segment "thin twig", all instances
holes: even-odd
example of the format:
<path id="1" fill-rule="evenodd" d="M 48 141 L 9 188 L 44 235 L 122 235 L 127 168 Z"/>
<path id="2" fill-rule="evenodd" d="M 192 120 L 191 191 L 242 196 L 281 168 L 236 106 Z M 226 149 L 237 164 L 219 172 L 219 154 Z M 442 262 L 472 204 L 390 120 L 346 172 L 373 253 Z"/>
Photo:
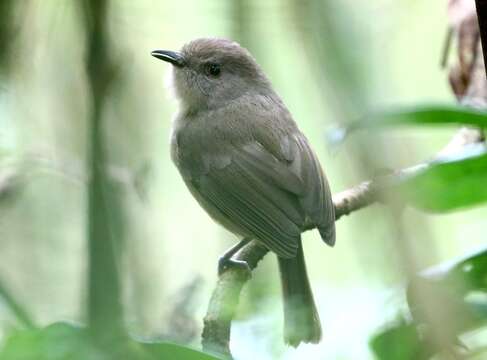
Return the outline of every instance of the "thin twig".
<path id="1" fill-rule="evenodd" d="M 33 328 L 36 326 L 34 322 L 29 313 L 23 305 L 15 299 L 15 298 L 2 282 L 0 282 L 0 299 L 4 302 L 21 325 L 27 328 Z"/>
<path id="2" fill-rule="evenodd" d="M 3 168 L 0 174 L 0 204 L 9 199 L 20 190 L 26 179 L 27 175 L 25 171 L 19 167 L 14 167 L 10 168 Z M 36 326 L 34 321 L 25 307 L 19 302 L 16 299 L 11 293 L 6 285 L 0 281 L 0 297 L 2 301 L 10 310 L 20 324 L 27 328 L 32 328 Z"/>
<path id="3" fill-rule="evenodd" d="M 450 51 L 451 44 L 453 36 L 453 29 L 452 27 L 448 27 L 444 42 L 441 60 L 440 65 L 442 69 L 446 68 L 448 64 L 448 59 Z"/>

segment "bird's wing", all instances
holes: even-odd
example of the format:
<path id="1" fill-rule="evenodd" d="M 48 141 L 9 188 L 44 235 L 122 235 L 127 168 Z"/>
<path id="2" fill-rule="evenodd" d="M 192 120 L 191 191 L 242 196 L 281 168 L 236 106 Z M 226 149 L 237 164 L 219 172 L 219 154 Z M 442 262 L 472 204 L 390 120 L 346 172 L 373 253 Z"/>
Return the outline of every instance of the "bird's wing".
<path id="1" fill-rule="evenodd" d="M 272 251 L 282 258 L 290 258 L 295 256 L 301 231 L 299 224 L 303 222 L 303 215 L 300 210 L 299 202 L 293 191 L 301 188 L 301 180 L 288 171 L 285 165 L 281 163 L 256 142 L 244 146 L 228 149 L 231 161 L 224 167 L 210 166 L 207 172 L 192 180 L 192 186 L 207 203 L 218 210 L 231 223 L 235 225 L 246 233 L 258 239 Z"/>
<path id="2" fill-rule="evenodd" d="M 308 217 L 317 218 L 329 210 L 327 184 L 323 182 L 321 170 L 303 135 L 289 139 L 287 155 L 279 158 L 258 141 L 253 141 L 241 146 L 233 146 L 228 148 L 225 155 L 229 160 L 223 167 L 216 157 L 209 157 L 205 161 L 210 163 L 205 173 L 192 180 L 192 184 L 207 203 L 216 208 L 232 223 L 263 242 L 267 247 L 281 257 L 290 258 L 296 255 L 300 234 Z M 217 162 L 212 166 L 212 158 Z"/>
<path id="3" fill-rule="evenodd" d="M 335 213 L 330 188 L 317 157 L 311 148 L 306 138 L 297 128 L 291 116 L 285 107 L 281 106 L 279 111 L 271 111 L 266 114 L 266 118 L 274 117 L 273 121 L 264 121 L 255 112 L 249 111 L 256 121 L 252 131 L 254 138 L 263 145 L 265 149 L 287 166 L 287 173 L 301 180 L 299 187 L 292 190 L 298 196 L 302 211 L 306 215 L 305 230 L 316 226 L 319 230 L 322 238 L 327 244 L 333 246 L 335 242 Z M 282 187 L 286 187 L 284 183 L 289 177 L 280 176 Z M 261 124 L 272 124 L 271 129 L 267 128 Z"/>
<path id="4" fill-rule="evenodd" d="M 333 246 L 335 242 L 335 210 L 329 185 L 317 157 L 311 148 L 306 138 L 302 134 L 298 134 L 295 138 L 295 143 L 297 146 L 292 166 L 294 172 L 299 174 L 303 181 L 304 189 L 303 193 L 300 197 L 300 202 L 304 210 L 311 221 L 311 223 L 319 229 L 322 238 L 328 245 Z"/>

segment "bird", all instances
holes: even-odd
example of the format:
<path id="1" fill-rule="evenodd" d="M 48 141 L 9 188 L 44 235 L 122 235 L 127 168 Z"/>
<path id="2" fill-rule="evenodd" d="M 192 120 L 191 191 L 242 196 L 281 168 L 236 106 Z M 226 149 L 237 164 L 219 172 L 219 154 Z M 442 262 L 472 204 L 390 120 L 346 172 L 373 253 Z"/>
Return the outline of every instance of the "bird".
<path id="1" fill-rule="evenodd" d="M 324 242 L 332 247 L 335 243 L 335 213 L 329 184 L 318 159 L 305 135 L 301 132 L 288 109 L 251 53 L 236 42 L 222 38 L 198 38 L 187 43 L 179 51 L 153 50 L 151 55 L 172 65 L 172 83 L 179 107 L 173 121 L 170 140 L 171 157 L 191 194 L 212 219 L 240 238 L 239 242 L 219 258 L 218 269 L 220 274 L 230 267 L 241 267 L 250 271 L 246 262 L 231 258 L 251 240 L 257 241 L 277 255 L 282 287 L 284 315 L 284 342 L 296 348 L 300 343 L 318 343 L 322 335 L 321 325 L 307 274 L 301 237 L 304 231 L 317 228 Z"/>

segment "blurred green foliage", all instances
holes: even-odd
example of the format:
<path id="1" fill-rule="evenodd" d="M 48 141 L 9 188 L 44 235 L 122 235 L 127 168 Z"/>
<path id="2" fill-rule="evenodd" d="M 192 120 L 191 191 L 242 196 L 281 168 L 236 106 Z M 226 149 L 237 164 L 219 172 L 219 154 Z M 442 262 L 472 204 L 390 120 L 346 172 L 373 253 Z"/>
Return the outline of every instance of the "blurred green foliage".
<path id="1" fill-rule="evenodd" d="M 471 108 L 462 106 L 442 105 L 429 105 L 420 104 L 407 108 L 402 108 L 398 106 L 389 111 L 379 111 L 370 113 L 363 117 L 349 122 L 346 126 L 330 132 L 330 142 L 339 144 L 351 133 L 361 129 L 367 129 L 390 128 L 395 126 L 420 125 L 424 125 L 428 126 L 435 125 L 444 125 L 444 124 L 477 126 L 483 128 L 487 128 L 487 117 L 485 112 Z"/>
<path id="2" fill-rule="evenodd" d="M 380 360 L 393 358 L 398 360 L 423 359 L 430 359 L 433 354 L 452 351 L 456 348 L 468 354 L 468 348 L 459 340 L 461 335 L 483 327 L 487 324 L 487 302 L 485 297 L 487 274 L 487 249 L 470 256 L 431 269 L 413 278 L 408 286 L 408 303 L 413 316 L 411 320 L 402 320 L 388 326 L 373 337 L 370 342 L 371 347 Z M 439 329 L 441 338 L 434 338 L 430 332 Z M 485 294 L 480 299 L 471 297 L 471 294 Z"/>
<path id="3" fill-rule="evenodd" d="M 218 255 L 235 240 L 211 222 L 187 192 L 169 160 L 167 137 L 175 104 L 165 100 L 162 75 L 167 70 L 148 56 L 153 48 L 176 49 L 193 37 L 226 36 L 240 41 L 253 52 L 319 155 L 335 192 L 369 178 L 379 168 L 404 168 L 421 162 L 423 170 L 400 180 L 405 199 L 419 208 L 443 212 L 485 203 L 486 153 L 482 147 L 466 148 L 463 152 L 424 163 L 451 137 L 453 123 L 486 126 L 484 113 L 451 106 L 421 106 L 417 104 L 452 101 L 443 71 L 437 66 L 447 16 L 431 16 L 445 10 L 445 1 L 413 2 L 408 0 L 354 1 L 193 1 L 92 1 L 4 1 L 0 2 L 0 72 L 7 75 L 0 85 L 1 157 L 0 186 L 10 162 L 29 172 L 13 200 L 1 202 L 0 272 L 1 288 L 0 328 L 3 341 L 0 359 L 197 359 L 212 358 L 168 341 L 198 346 L 202 316 L 215 278 Z M 232 329 L 232 350 L 240 359 L 369 359 L 368 338 L 375 333 L 369 345 L 378 359 L 425 359 L 437 351 L 437 343 L 458 347 L 457 337 L 485 325 L 486 254 L 471 255 L 437 277 L 414 276 L 420 269 L 453 257 L 484 241 L 486 207 L 479 207 L 434 217 L 408 209 L 401 220 L 391 216 L 389 209 L 375 207 L 339 221 L 336 249 L 325 249 L 315 233 L 304 234 L 307 260 L 325 332 L 320 346 L 303 346 L 296 350 L 284 349 L 281 338 L 282 312 L 274 260 L 263 260 L 242 299 L 242 310 Z M 360 123 L 351 122 L 348 128 L 373 127 L 368 134 L 358 134 L 334 155 L 323 152 L 326 124 L 360 118 L 370 107 L 391 108 L 391 112 L 373 113 Z M 123 327 L 111 346 L 94 342 L 91 329 L 56 322 L 66 318 L 88 324 L 98 321 L 101 330 Z M 447 333 L 438 340 L 426 330 L 438 327 L 435 319 L 428 318 L 428 302 L 436 301 Z M 377 332 L 399 308 L 402 320 Z M 408 236 L 396 239 L 393 229 L 402 220 Z M 411 124 L 447 125 L 443 129 L 411 128 Z M 406 303 L 402 283 L 412 278 Z M 202 289 L 186 293 L 185 288 L 196 281 Z M 148 343 L 135 341 L 128 333 L 152 340 Z M 411 294 L 416 286 L 428 301 Z M 388 132 L 374 130 L 388 126 Z M 400 267 L 409 261 L 409 270 Z"/>
<path id="4" fill-rule="evenodd" d="M 424 346 L 420 339 L 416 324 L 409 323 L 402 319 L 399 323 L 389 327 L 373 337 L 370 342 L 371 347 L 379 360 L 393 359 L 402 360 L 410 360 L 414 359 L 419 360 L 428 360 L 434 353 L 429 346 Z"/>
<path id="5" fill-rule="evenodd" d="M 447 154 L 443 154 L 429 162 L 421 164 L 406 170 L 400 178 L 394 181 L 389 191 L 400 195 L 405 203 L 427 211 L 443 212 L 480 204 L 487 201 L 487 151 L 484 141 L 455 148 Z M 487 127 L 487 118 L 486 113 L 478 110 L 460 107 L 420 105 L 406 110 L 395 109 L 394 111 L 370 114 L 366 118 L 350 123 L 345 127 L 333 131 L 330 135 L 330 141 L 335 145 L 343 141 L 346 135 L 359 129 L 381 128 L 405 125 L 433 125 L 456 124 L 472 126 L 477 126 L 483 129 Z"/>
<path id="6" fill-rule="evenodd" d="M 22 331 L 11 334 L 6 340 L 0 355 L 1 360 L 76 360 L 112 360 L 119 359 L 152 360 L 166 359 L 181 360 L 211 360 L 218 358 L 186 347 L 170 343 L 145 343 L 133 341 L 116 342 L 107 347 L 97 347 L 90 339 L 91 335 L 85 329 L 65 323 L 55 323 L 43 329 Z"/>
<path id="7" fill-rule="evenodd" d="M 19 24 L 15 23 L 16 17 L 14 16 L 14 12 L 16 9 L 15 4 L 15 0 L 5 0 L 0 3 L 0 72 L 4 73 L 8 72 L 9 64 L 15 42 L 15 37 L 18 30 Z"/>
<path id="8" fill-rule="evenodd" d="M 406 179 L 401 185 L 400 190 L 407 202 L 423 210 L 438 212 L 444 212 L 481 204 L 487 202 L 487 189 L 485 185 L 487 181 L 487 150 L 484 144 L 473 144 L 452 154 L 444 156 L 424 165 L 424 169 L 420 169 L 418 174 Z"/>

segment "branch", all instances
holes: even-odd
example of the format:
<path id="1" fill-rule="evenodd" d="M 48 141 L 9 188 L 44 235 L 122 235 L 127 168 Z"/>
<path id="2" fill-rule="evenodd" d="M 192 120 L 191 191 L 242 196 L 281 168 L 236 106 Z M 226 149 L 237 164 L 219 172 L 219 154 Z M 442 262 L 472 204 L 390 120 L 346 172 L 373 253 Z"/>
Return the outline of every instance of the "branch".
<path id="1" fill-rule="evenodd" d="M 229 343 L 231 322 L 234 316 L 238 303 L 241 290 L 250 277 L 248 272 L 242 269 L 236 268 L 230 268 L 219 277 L 215 290 L 211 297 L 207 313 L 204 319 L 204 325 L 202 337 L 203 350 L 207 352 L 230 356 Z M 333 196 L 336 219 L 370 205 L 377 201 L 380 190 L 377 186 L 380 181 L 367 181 Z M 241 250 L 236 256 L 237 259 L 247 262 L 251 270 L 255 269 L 260 261 L 270 251 L 257 241 L 253 241 Z"/>
<path id="2" fill-rule="evenodd" d="M 231 323 L 237 308 L 241 291 L 246 282 L 250 279 L 249 273 L 243 269 L 235 268 L 230 268 L 219 277 L 210 300 L 208 309 L 205 317 L 202 338 L 203 351 L 231 357 L 229 346 Z M 401 181 L 405 175 L 412 176 L 422 170 L 423 166 L 415 166 L 367 181 L 351 188 L 333 195 L 333 201 L 335 208 L 335 216 L 336 220 L 377 202 L 381 202 L 381 194 L 392 184 Z M 476 129 L 462 128 L 438 154 L 444 155 L 455 151 L 468 144 L 484 141 L 482 132 Z M 236 255 L 236 259 L 246 261 L 252 271 L 269 251 L 269 250 L 256 241 L 252 241 Z"/>

